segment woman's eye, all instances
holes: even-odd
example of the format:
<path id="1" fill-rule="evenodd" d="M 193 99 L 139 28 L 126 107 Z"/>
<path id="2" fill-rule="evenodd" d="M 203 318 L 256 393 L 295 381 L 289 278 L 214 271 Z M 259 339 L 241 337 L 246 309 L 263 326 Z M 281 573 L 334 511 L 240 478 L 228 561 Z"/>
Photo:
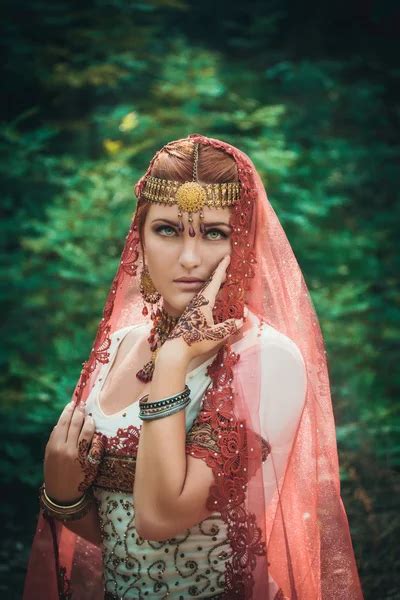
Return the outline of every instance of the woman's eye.
<path id="1" fill-rule="evenodd" d="M 216 229 L 211 229 L 206 232 L 207 237 L 208 236 L 211 234 L 212 234 L 210 238 L 211 239 L 215 240 L 218 239 L 224 239 L 227 237 L 225 233 L 220 230 Z"/>
<path id="2" fill-rule="evenodd" d="M 210 229 L 204 234 L 207 239 L 214 240 L 226 239 L 227 235 L 222 231 L 218 229 Z M 156 232 L 166 237 L 174 237 L 177 232 L 175 228 L 171 226 L 167 225 L 162 225 L 156 228 Z"/>
<path id="3" fill-rule="evenodd" d="M 163 233 L 163 235 L 165 235 L 168 237 L 172 237 L 171 233 L 171 231 L 173 235 L 175 233 L 175 229 L 173 227 L 166 225 L 162 225 L 155 230 L 158 232 L 163 232 L 166 230 L 167 230 L 167 234 Z"/>

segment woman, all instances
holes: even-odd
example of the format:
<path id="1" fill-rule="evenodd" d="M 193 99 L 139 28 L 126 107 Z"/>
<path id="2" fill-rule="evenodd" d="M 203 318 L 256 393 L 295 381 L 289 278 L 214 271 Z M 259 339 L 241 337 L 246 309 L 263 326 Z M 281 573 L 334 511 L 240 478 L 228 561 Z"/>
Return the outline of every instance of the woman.
<path id="1" fill-rule="evenodd" d="M 340 497 L 336 444 L 324 345 L 315 312 L 298 265 L 252 162 L 244 153 L 222 141 L 192 133 L 187 139 L 170 142 L 157 153 L 135 188 L 138 203 L 89 359 L 84 365 L 71 404 L 65 408 L 50 437 L 46 451 L 41 499 L 42 511 L 31 557 L 24 598 L 129 598 L 302 599 L 362 598 L 345 512 Z"/>

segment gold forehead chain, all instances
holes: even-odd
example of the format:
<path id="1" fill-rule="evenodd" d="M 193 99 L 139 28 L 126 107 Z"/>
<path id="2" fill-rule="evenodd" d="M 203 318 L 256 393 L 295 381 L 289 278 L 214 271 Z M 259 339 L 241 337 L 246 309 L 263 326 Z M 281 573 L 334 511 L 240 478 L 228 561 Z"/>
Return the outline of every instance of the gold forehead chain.
<path id="1" fill-rule="evenodd" d="M 239 200 L 240 196 L 240 183 L 236 182 L 231 182 L 208 184 L 200 184 L 198 181 L 197 170 L 199 145 L 197 142 L 194 146 L 193 180 L 185 183 L 150 176 L 146 178 L 145 184 L 141 195 L 150 202 L 166 205 L 178 205 L 179 227 L 180 231 L 184 231 L 184 226 L 182 220 L 182 211 L 189 213 L 188 218 L 190 224 L 189 233 L 193 238 L 195 234 L 192 223 L 193 222 L 192 213 L 199 212 L 200 220 L 200 232 L 204 234 L 205 230 L 203 221 L 204 217 L 203 211 L 203 207 L 218 208 L 229 207 Z"/>

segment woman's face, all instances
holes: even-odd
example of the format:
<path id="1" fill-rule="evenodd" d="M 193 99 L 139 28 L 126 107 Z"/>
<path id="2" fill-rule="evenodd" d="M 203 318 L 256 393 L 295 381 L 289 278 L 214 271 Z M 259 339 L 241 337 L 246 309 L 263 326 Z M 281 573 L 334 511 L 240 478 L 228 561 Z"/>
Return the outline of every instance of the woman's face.
<path id="1" fill-rule="evenodd" d="M 179 316 L 192 298 L 211 274 L 223 257 L 231 252 L 231 227 L 229 223 L 231 208 L 211 208 L 207 207 L 203 209 L 205 233 L 200 233 L 200 218 L 199 213 L 192 213 L 193 220 L 192 224 L 195 231 L 195 237 L 190 237 L 189 230 L 188 213 L 183 212 L 184 233 L 178 231 L 178 206 L 164 206 L 152 203 L 147 214 L 143 230 L 143 241 L 146 264 L 153 282 L 158 292 L 162 295 L 164 308 L 171 316 Z M 201 280 L 196 283 L 189 283 L 177 282 L 181 278 L 194 278 Z"/>

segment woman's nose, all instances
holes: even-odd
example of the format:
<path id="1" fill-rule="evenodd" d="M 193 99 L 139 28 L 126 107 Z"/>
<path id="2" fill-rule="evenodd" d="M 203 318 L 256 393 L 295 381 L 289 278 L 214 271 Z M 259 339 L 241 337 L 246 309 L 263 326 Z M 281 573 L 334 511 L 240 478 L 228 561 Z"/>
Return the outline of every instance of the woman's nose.
<path id="1" fill-rule="evenodd" d="M 181 266 L 187 270 L 193 269 L 197 267 L 201 264 L 201 258 L 199 250 L 198 245 L 195 238 L 191 238 L 184 241 L 181 251 L 179 259 Z"/>

